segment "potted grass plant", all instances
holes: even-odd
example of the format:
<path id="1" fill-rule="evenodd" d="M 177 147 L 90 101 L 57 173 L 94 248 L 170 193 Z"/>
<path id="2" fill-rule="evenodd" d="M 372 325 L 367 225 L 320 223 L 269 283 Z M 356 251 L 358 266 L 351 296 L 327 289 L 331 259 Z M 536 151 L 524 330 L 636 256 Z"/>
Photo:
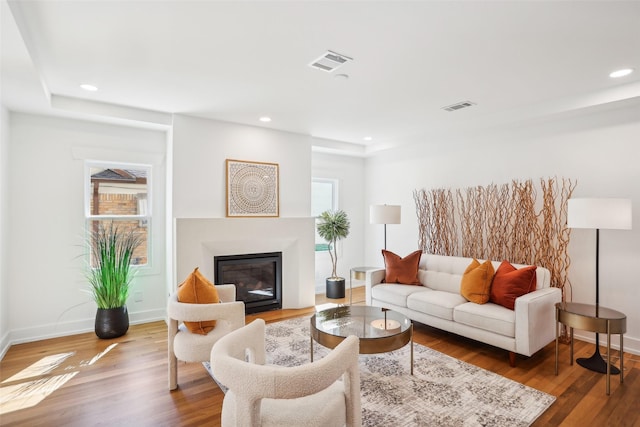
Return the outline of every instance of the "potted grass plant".
<path id="1" fill-rule="evenodd" d="M 96 227 L 89 232 L 88 240 L 90 251 L 90 264 L 87 276 L 90 286 L 90 291 L 97 306 L 97 310 L 95 322 L 95 332 L 98 337 L 105 339 L 118 337 L 124 335 L 130 326 L 126 304 L 134 272 L 131 268 L 131 261 L 135 250 L 142 242 L 140 235 L 133 230 L 122 225 L 115 225 L 113 221 L 108 224 L 98 223 Z"/>
<path id="2" fill-rule="evenodd" d="M 337 249 L 336 245 L 337 241 L 347 237 L 349 233 L 350 223 L 346 212 L 339 210 L 334 211 L 328 210 L 321 213 L 318 219 L 317 229 L 319 236 L 329 244 L 329 253 L 332 263 L 332 270 L 331 277 L 326 278 L 326 294 L 327 298 L 344 298 L 345 294 L 345 278 L 341 277 L 337 275 Z"/>

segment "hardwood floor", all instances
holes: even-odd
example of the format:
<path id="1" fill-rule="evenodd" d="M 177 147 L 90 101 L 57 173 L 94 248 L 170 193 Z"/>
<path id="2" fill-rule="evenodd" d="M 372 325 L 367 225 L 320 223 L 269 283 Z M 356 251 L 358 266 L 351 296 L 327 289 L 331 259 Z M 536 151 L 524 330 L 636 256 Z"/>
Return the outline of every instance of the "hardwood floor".
<path id="1" fill-rule="evenodd" d="M 179 363 L 179 388 L 171 393 L 168 389 L 167 368 L 167 335 L 164 321 L 130 327 L 126 336 L 111 340 L 100 340 L 92 333 L 53 339 L 13 346 L 0 363 L 0 395 L 4 406 L 8 392 L 22 385 L 19 396 L 25 397 L 28 391 L 59 387 L 40 402 L 31 407 L 16 410 L 0 415 L 0 425 L 5 426 L 213 426 L 219 425 L 223 394 L 199 363 Z M 618 375 L 611 378 L 611 396 L 605 395 L 605 376 L 586 370 L 576 364 L 569 366 L 569 345 L 561 345 L 559 376 L 554 375 L 554 343 L 550 344 L 531 358 L 518 357 L 516 367 L 511 368 L 505 351 L 416 323 L 414 338 L 416 342 L 555 396 L 557 400 L 536 422 L 534 426 L 640 426 L 640 357 L 626 353 L 624 383 L 620 385 Z M 11 377 L 45 357 L 60 354 L 58 360 L 50 364 L 51 371 L 29 378 L 7 381 Z M 247 322 L 259 317 L 271 322 L 313 313 L 314 308 L 298 310 L 281 310 L 247 316 Z M 575 357 L 589 356 L 593 351 L 593 345 L 580 341 L 575 342 Z M 364 304 L 364 288 L 355 288 L 353 303 Z M 348 302 L 348 297 L 344 300 L 327 300 L 319 295 L 316 304 Z M 14 398 L 9 404 L 22 404 L 22 400 Z M 64 383 L 58 376 L 73 376 Z M 37 384 L 29 381 L 40 380 Z"/>

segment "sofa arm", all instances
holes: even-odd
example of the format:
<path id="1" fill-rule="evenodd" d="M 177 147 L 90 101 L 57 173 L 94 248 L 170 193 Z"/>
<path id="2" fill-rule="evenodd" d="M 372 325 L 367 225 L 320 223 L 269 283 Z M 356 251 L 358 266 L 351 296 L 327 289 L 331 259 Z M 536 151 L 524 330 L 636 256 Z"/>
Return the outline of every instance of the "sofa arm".
<path id="1" fill-rule="evenodd" d="M 533 292 L 523 295 L 515 300 L 515 335 L 516 353 L 529 357 L 555 339 L 556 328 L 555 313 L 555 304 L 562 301 L 561 292 L 560 288 L 550 287 L 537 290 Z"/>
<path id="2" fill-rule="evenodd" d="M 370 270 L 365 273 L 365 283 L 366 305 L 372 305 L 372 294 L 371 292 L 373 287 L 379 284 L 384 280 L 385 274 L 385 269 L 380 269 L 376 270 Z"/>

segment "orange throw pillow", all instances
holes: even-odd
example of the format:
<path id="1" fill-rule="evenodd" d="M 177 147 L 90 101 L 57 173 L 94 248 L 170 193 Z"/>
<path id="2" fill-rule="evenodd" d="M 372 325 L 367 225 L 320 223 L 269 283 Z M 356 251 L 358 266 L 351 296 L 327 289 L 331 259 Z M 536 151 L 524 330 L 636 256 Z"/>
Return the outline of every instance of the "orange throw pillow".
<path id="1" fill-rule="evenodd" d="M 481 264 L 475 257 L 463 274 L 461 281 L 461 286 L 460 291 L 461 295 L 469 301 L 478 304 L 484 304 L 488 302 L 490 298 L 490 289 L 494 273 L 494 269 L 490 260 L 487 260 Z"/>
<path id="2" fill-rule="evenodd" d="M 418 278 L 418 269 L 422 251 L 419 250 L 415 251 L 403 258 L 402 258 L 394 253 L 383 249 L 382 253 L 385 263 L 385 283 L 396 283 L 412 285 L 421 285 L 421 284 Z"/>
<path id="3" fill-rule="evenodd" d="M 192 273 L 179 285 L 177 292 L 177 298 L 179 302 L 186 303 L 198 304 L 219 303 L 220 301 L 217 290 L 213 284 L 204 276 L 198 270 L 197 266 Z M 190 322 L 184 321 L 185 326 L 190 332 L 205 335 L 215 328 L 216 322 L 214 319 L 209 321 Z"/>
<path id="4" fill-rule="evenodd" d="M 536 266 L 529 266 L 517 269 L 506 260 L 498 267 L 491 286 L 490 301 L 513 310 L 515 305 L 515 299 L 536 289 Z"/>

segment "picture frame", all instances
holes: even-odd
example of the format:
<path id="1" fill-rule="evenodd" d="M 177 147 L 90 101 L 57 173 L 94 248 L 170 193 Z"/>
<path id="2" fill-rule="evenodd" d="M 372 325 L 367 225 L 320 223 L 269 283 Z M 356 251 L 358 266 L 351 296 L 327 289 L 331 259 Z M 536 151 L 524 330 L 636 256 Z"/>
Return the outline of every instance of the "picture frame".
<path id="1" fill-rule="evenodd" d="M 275 163 L 261 162 L 226 159 L 226 217 L 279 217 L 279 165 Z"/>

